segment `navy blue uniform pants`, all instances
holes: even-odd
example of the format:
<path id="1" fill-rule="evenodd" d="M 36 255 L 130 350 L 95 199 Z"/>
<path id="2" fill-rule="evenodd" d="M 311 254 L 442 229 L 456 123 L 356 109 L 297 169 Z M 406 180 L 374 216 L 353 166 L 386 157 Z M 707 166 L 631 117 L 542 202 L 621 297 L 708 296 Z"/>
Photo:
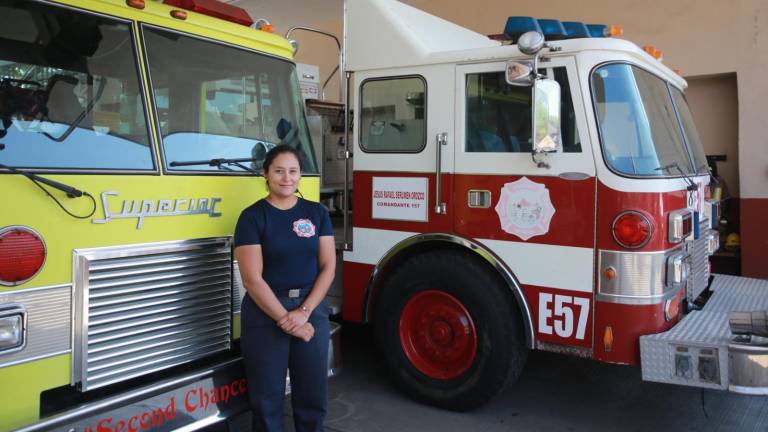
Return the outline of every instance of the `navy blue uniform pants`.
<path id="1" fill-rule="evenodd" d="M 253 425 L 255 432 L 283 432 L 283 425 L 286 372 L 290 372 L 291 396 L 294 423 L 296 432 L 314 432 L 323 431 L 323 423 L 327 410 L 327 376 L 330 329 L 328 317 L 329 308 L 325 299 L 312 313 L 309 320 L 315 330 L 314 337 L 307 343 L 282 331 L 273 320 L 256 306 L 248 297 L 243 300 L 241 330 L 241 346 L 246 368 L 249 399 L 254 418 Z M 296 298 L 278 298 L 288 311 L 298 308 L 304 300 L 304 296 Z"/>

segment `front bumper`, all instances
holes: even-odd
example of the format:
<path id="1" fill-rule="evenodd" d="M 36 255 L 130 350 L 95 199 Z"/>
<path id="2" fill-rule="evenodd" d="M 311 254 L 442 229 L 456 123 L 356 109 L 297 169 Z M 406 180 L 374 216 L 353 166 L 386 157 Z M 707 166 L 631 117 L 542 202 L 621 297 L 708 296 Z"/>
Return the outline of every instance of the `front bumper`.
<path id="1" fill-rule="evenodd" d="M 247 383 L 241 357 L 236 357 L 203 369 L 196 370 L 143 387 L 80 406 L 44 419 L 34 424 L 16 430 L 16 432 L 51 431 L 78 432 L 113 431 L 194 431 L 233 417 L 248 411 Z M 336 375 L 340 369 L 340 325 L 331 322 L 328 378 Z"/>
<path id="2" fill-rule="evenodd" d="M 754 337 L 748 340 L 734 336 L 730 333 L 728 314 L 733 311 L 768 310 L 768 280 L 755 279 L 722 275 L 715 275 L 711 285 L 712 295 L 703 309 L 690 312 L 673 328 L 663 333 L 640 337 L 642 380 L 724 390 L 745 394 L 768 394 L 768 338 Z"/>

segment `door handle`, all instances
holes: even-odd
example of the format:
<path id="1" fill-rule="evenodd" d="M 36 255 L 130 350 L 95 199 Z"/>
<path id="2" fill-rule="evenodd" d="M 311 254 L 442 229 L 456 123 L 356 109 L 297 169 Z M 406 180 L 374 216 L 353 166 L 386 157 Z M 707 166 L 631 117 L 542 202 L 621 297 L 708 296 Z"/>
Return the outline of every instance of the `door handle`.
<path id="1" fill-rule="evenodd" d="M 442 155 L 442 147 L 447 145 L 447 140 L 448 134 L 444 132 L 436 135 L 436 169 L 435 192 L 435 214 L 447 214 L 447 204 L 442 201 L 441 182 L 441 177 L 442 171 L 441 167 Z"/>

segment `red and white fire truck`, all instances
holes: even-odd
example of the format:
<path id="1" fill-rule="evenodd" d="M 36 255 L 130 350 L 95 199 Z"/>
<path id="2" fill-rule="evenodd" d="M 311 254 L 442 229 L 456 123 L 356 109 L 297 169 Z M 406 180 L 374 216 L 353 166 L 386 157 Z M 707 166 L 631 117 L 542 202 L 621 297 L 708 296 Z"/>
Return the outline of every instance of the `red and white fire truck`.
<path id="1" fill-rule="evenodd" d="M 394 0 L 365 0 L 345 3 L 344 68 L 347 99 L 354 125 L 347 149 L 354 191 L 351 196 L 351 237 L 343 256 L 343 316 L 346 321 L 372 323 L 395 384 L 417 399 L 452 409 L 469 409 L 482 404 L 519 376 L 531 348 L 615 363 L 641 365 L 644 380 L 760 394 L 768 390 L 765 312 L 733 313 L 768 309 L 767 281 L 710 274 L 708 258 L 719 246 L 716 227 L 719 205 L 710 197 L 707 162 L 684 95 L 686 82 L 657 58 L 630 42 L 604 36 L 604 27 L 511 16 L 501 40 L 481 35 Z"/>

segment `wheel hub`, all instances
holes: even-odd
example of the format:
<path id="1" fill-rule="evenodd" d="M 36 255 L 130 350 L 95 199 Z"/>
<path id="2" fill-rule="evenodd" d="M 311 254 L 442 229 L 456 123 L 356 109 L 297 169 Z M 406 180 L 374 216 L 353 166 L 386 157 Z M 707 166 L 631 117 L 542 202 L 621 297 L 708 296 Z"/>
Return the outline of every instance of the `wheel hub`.
<path id="1" fill-rule="evenodd" d="M 449 379 L 454 378 L 466 371 L 471 365 L 477 355 L 477 333 L 470 314 L 460 300 L 442 291 L 431 290 L 418 293 L 409 300 L 403 309 L 400 321 L 400 341 L 405 354 L 415 368 L 429 377 L 437 379 Z"/>

